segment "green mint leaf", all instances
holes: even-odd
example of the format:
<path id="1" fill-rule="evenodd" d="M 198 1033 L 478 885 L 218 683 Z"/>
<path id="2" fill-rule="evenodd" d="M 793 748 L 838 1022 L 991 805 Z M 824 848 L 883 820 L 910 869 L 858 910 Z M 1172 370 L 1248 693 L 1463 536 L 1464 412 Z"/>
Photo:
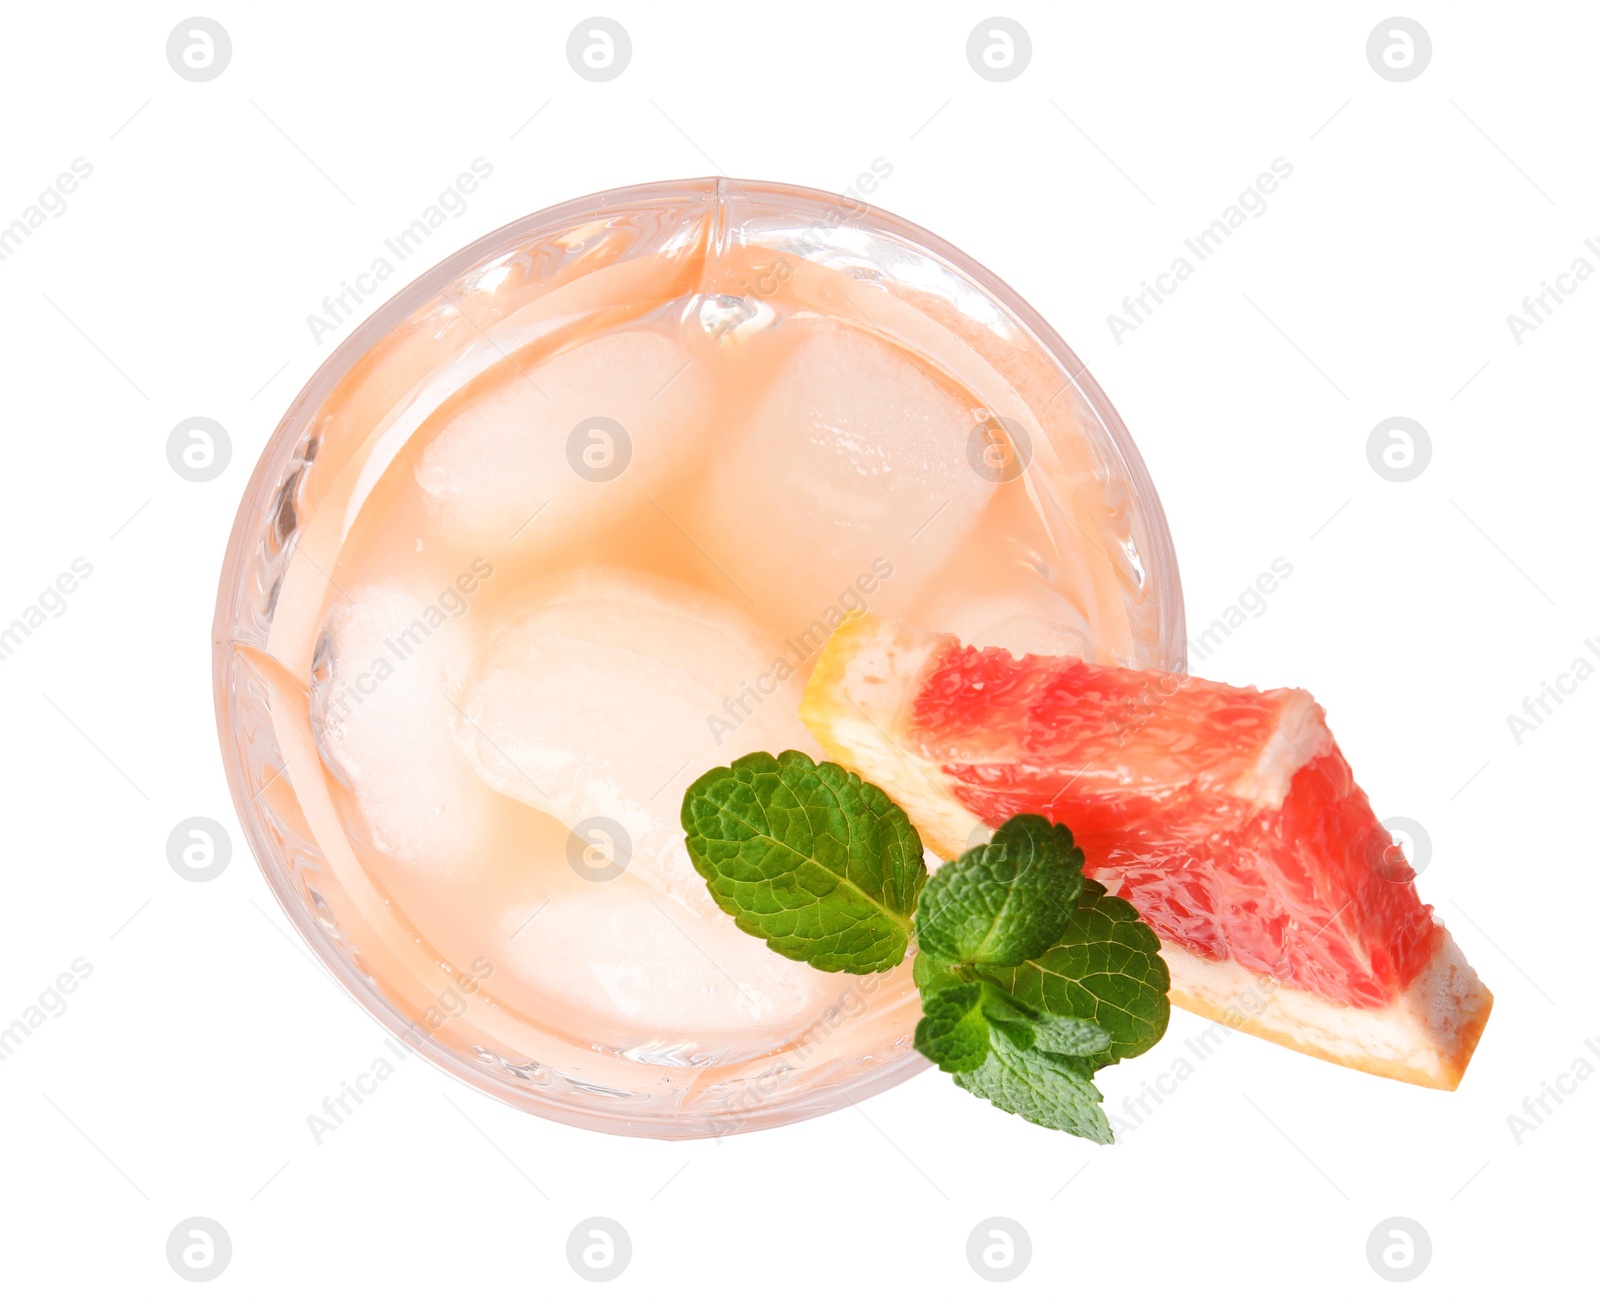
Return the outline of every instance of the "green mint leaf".
<path id="1" fill-rule="evenodd" d="M 957 1084 L 999 1108 L 1045 1127 L 1060 1130 L 1104 1144 L 1114 1142 L 1109 1122 L 1099 1104 L 1104 1098 L 1091 1079 L 1092 1067 L 1089 1062 L 1016 1045 L 1003 1034 L 992 1033 L 989 1052 L 976 1069 L 954 1075 Z"/>
<path id="2" fill-rule="evenodd" d="M 1076 1017 L 1061 1017 L 1039 1013 L 1033 1023 L 1035 1047 L 1044 1052 L 1069 1057 L 1091 1059 L 1109 1050 L 1113 1042 L 1111 1034 L 1094 1022 Z"/>
<path id="3" fill-rule="evenodd" d="M 988 844 L 976 846 L 940 868 L 924 890 L 915 922 L 919 949 L 944 962 L 1012 965 L 1042 954 L 1056 941 L 1072 916 L 1083 881 L 1083 857 L 1068 829 L 1037 815 L 1019 815 L 1002 824 Z"/>
<path id="4" fill-rule="evenodd" d="M 931 994 L 939 990 L 972 982 L 976 977 L 971 968 L 952 965 L 935 959 L 926 953 L 918 951 L 913 964 L 913 979 L 925 1002 Z"/>
<path id="5" fill-rule="evenodd" d="M 945 1071 L 953 1073 L 975 1070 L 989 1054 L 990 1024 L 983 1011 L 984 991 L 995 987 L 979 983 L 950 986 L 923 1000 L 924 1015 L 916 1027 L 914 1043 L 917 1050 Z"/>
<path id="6" fill-rule="evenodd" d="M 798 751 L 779 754 L 753 753 L 703 775 L 688 788 L 681 808 L 689 855 L 717 903 L 745 932 L 763 939 L 774 952 L 823 970 L 862 974 L 890 970 L 904 959 L 919 894 L 927 877 L 920 838 L 902 810 L 884 792 L 831 762 L 817 763 Z"/>
<path id="7" fill-rule="evenodd" d="M 1037 1013 L 1019 1003 L 990 981 L 980 979 L 946 986 L 924 997 L 924 1016 L 916 1028 L 915 1047 L 954 1077 L 960 1086 L 1007 1111 L 1039 1124 L 1102 1142 L 1112 1142 L 1109 1124 L 1099 1106 L 1101 1096 L 1092 1082 L 1093 1065 L 1085 1055 L 1105 1050 L 1111 1037 L 1092 1023 Z M 1052 1048 L 1053 1044 L 1073 1051 L 1064 1053 Z"/>
<path id="8" fill-rule="evenodd" d="M 1053 1016 L 1091 1021 L 1109 1034 L 1111 1043 L 1091 1056 L 1096 1066 L 1144 1053 L 1160 1039 L 1167 1028 L 1169 973 L 1159 953 L 1159 940 L 1130 903 L 1109 893 L 1093 879 L 1086 880 L 1075 911 L 1058 940 L 1043 953 L 1012 966 L 980 964 L 977 969 L 1028 1008 Z"/>
<path id="9" fill-rule="evenodd" d="M 947 1072 L 956 1073 L 974 1070 L 987 1055 L 991 1034 L 1001 1034 L 1019 1049 L 1034 1048 L 1060 1056 L 1088 1058 L 1107 1050 L 1112 1042 L 1110 1034 L 1092 1022 L 1072 1017 L 1059 1017 L 1029 1009 L 989 981 L 980 979 L 965 983 L 948 984 L 933 991 L 923 990 L 924 1016 L 916 1028 L 915 1047 Z"/>

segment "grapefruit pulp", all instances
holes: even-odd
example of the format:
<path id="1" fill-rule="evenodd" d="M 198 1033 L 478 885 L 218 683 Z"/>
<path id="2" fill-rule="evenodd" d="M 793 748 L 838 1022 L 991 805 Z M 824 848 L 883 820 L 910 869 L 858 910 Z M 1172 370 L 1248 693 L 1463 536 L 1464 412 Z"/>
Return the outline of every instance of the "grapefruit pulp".
<path id="1" fill-rule="evenodd" d="M 955 638 L 862 614 L 842 623 L 825 648 L 806 690 L 801 716 L 831 757 L 896 798 L 934 852 L 951 860 L 980 833 L 1019 813 L 1036 813 L 1068 826 L 1085 854 L 1088 873 L 1133 904 L 1161 938 L 1176 1005 L 1306 1053 L 1390 1078 L 1446 1089 L 1456 1088 L 1487 1019 L 1493 999 L 1415 889 L 1414 874 L 1375 816 L 1311 695 L 1301 690 L 1238 688 L 1187 676 L 965 646 Z"/>

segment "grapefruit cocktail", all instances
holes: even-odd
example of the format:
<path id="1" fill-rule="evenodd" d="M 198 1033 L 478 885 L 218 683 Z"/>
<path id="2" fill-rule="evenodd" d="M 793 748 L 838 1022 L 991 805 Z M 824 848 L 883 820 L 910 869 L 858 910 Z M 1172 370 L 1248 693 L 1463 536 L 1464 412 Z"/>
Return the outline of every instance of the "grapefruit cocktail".
<path id="1" fill-rule="evenodd" d="M 935 1061 L 971 1091 L 1042 1125 L 1110 1142 L 1093 1072 L 1150 1047 L 1166 1028 L 1169 1002 L 1326 1060 L 1416 1084 L 1457 1087 L 1493 1001 L 1418 891 L 1310 695 L 1187 678 L 1176 569 L 1159 504 L 1115 414 L 1062 342 L 1005 286 L 935 237 L 853 200 L 785 187 L 718 180 L 651 186 L 577 201 L 506 227 L 429 272 L 361 327 L 301 393 L 256 470 L 231 541 L 215 628 L 219 719 L 237 806 L 268 878 L 305 936 L 357 997 L 418 1052 L 513 1104 L 582 1125 L 664 1137 L 712 1134 L 797 1119 L 857 1100 Z"/>

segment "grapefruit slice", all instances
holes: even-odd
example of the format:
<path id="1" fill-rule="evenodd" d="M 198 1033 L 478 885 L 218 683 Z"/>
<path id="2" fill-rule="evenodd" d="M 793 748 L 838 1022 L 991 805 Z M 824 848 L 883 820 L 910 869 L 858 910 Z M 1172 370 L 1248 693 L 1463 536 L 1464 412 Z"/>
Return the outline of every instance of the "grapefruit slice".
<path id="1" fill-rule="evenodd" d="M 1160 937 L 1177 1006 L 1328 1061 L 1424 1086 L 1455 1089 L 1480 1036 L 1493 999 L 1415 889 L 1414 873 L 1379 823 L 1310 694 L 1298 689 L 1258 691 L 1185 676 L 964 646 L 955 638 L 860 614 L 840 625 L 820 656 L 802 704 L 802 718 L 833 759 L 884 789 L 904 808 L 926 843 L 947 860 L 959 854 L 977 833 L 1019 813 L 1038 813 L 1071 828 L 1093 877 L 1134 904 Z"/>

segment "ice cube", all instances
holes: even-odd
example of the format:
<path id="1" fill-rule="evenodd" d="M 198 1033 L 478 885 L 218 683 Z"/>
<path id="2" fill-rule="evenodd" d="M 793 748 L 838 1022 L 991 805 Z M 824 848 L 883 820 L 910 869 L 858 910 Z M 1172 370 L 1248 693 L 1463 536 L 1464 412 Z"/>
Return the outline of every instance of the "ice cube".
<path id="1" fill-rule="evenodd" d="M 863 331 L 832 321 L 794 320 L 779 328 L 793 331 L 793 348 L 743 426 L 724 431 L 725 449 L 715 454 L 689 531 L 710 557 L 761 605 L 763 617 L 784 636 L 809 628 L 878 565 L 877 579 L 905 598 L 953 551 L 982 510 L 994 487 L 967 462 L 967 438 L 976 421 L 962 402 L 901 350 Z"/>
<path id="2" fill-rule="evenodd" d="M 446 694 L 470 661 L 472 647 L 461 618 L 439 603 L 439 593 L 415 584 L 387 581 L 356 588 L 329 613 L 314 675 L 313 720 L 323 757 L 351 790 L 373 845 L 387 855 L 432 872 L 460 872 L 476 862 L 489 841 L 497 797 L 480 782 L 454 742 L 448 716 L 455 712 Z"/>
<path id="3" fill-rule="evenodd" d="M 414 472 L 442 538 L 494 557 L 512 547 L 531 549 L 547 539 L 570 540 L 576 533 L 604 525 L 655 493 L 673 473 L 706 417 L 707 377 L 680 340 L 643 329 L 599 336 L 529 367 L 507 361 L 431 439 Z"/>
<path id="4" fill-rule="evenodd" d="M 797 714 L 801 675 L 746 614 L 720 599 L 656 575 L 598 567 L 572 573 L 516 595 L 467 674 L 454 727 L 462 751 L 489 787 L 559 819 L 571 829 L 597 817 L 619 825 L 629 847 L 627 870 L 704 915 L 715 909 L 683 846 L 680 811 L 684 790 L 704 772 L 754 750 L 818 752 Z"/>
<path id="5" fill-rule="evenodd" d="M 847 977 L 831 976 L 777 955 L 722 914 L 704 915 L 660 894 L 644 882 L 625 876 L 601 884 L 578 880 L 541 903 L 509 910 L 500 926 L 500 939 L 508 971 L 581 1026 L 586 1037 L 623 1039 L 627 1048 L 642 1039 L 668 1042 L 689 1056 L 718 1056 L 737 1051 L 740 1040 L 764 1047 L 781 1040 L 783 1028 L 817 1011 Z"/>

